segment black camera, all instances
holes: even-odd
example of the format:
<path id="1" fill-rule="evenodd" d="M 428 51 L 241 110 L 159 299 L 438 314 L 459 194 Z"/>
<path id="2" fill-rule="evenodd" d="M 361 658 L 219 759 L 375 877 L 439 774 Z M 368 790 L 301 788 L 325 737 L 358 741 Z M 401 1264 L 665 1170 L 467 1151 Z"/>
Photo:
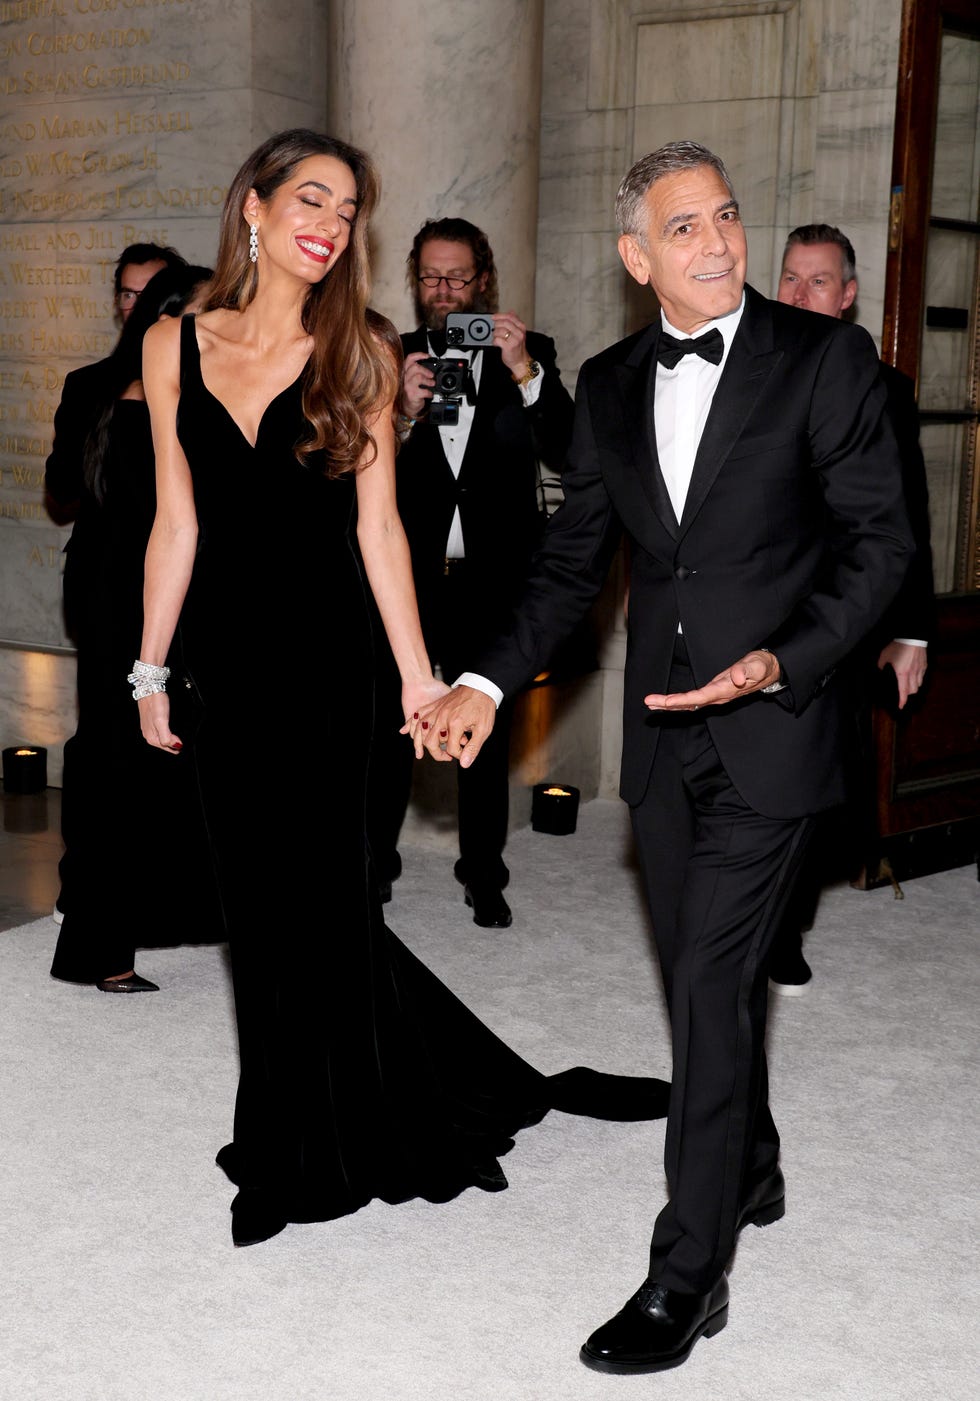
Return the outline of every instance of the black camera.
<path id="1" fill-rule="evenodd" d="M 428 422 L 436 426 L 455 426 L 459 420 L 459 404 L 465 395 L 470 402 L 472 397 L 469 391 L 469 361 L 464 358 L 445 357 L 441 358 L 428 357 L 422 363 L 432 372 L 435 382 L 432 393 L 437 397 L 433 399 L 428 415 Z"/>
<path id="2" fill-rule="evenodd" d="M 450 313 L 446 319 L 446 341 L 448 347 L 473 348 L 482 348 L 492 345 L 494 329 L 493 316 L 487 313 Z"/>

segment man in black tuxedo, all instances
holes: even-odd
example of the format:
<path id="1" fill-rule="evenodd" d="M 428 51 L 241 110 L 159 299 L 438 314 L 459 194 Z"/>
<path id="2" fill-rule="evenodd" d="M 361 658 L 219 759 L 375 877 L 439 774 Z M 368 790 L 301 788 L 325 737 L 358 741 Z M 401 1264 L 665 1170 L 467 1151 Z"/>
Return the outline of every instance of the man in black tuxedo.
<path id="1" fill-rule="evenodd" d="M 746 241 L 730 181 L 721 160 L 694 142 L 674 142 L 635 164 L 617 198 L 621 256 L 631 276 L 654 289 L 662 311 L 651 326 L 591 359 L 581 370 L 563 505 L 553 517 L 509 633 L 468 662 L 481 688 L 462 684 L 427 713 L 426 745 L 434 757 L 472 763 L 493 723 L 494 704 L 537 670 L 595 597 L 624 529 L 632 546 L 621 793 L 629 805 L 672 1021 L 673 1076 L 664 1155 L 669 1197 L 654 1226 L 648 1279 L 625 1307 L 586 1342 L 581 1359 L 599 1371 L 657 1371 L 683 1363 L 698 1337 L 718 1332 L 728 1320 L 727 1265 L 740 1228 L 777 1221 L 785 1209 L 778 1136 L 768 1107 L 765 1040 L 769 946 L 818 813 L 843 798 L 839 745 L 846 717 L 837 668 L 882 613 L 901 582 L 911 548 L 897 457 L 873 344 L 862 329 L 771 303 L 745 285 Z"/>
<path id="2" fill-rule="evenodd" d="M 927 477 L 919 440 L 919 423 L 913 381 L 892 366 L 882 363 L 881 372 L 887 394 L 887 410 L 899 449 L 905 501 L 916 549 L 898 594 L 861 649 L 858 689 L 868 690 L 867 674 L 888 669 L 893 672 L 899 710 L 922 688 L 927 667 L 927 645 L 936 625 Z M 855 252 L 849 238 L 836 226 L 816 223 L 798 227 L 787 236 L 776 299 L 781 303 L 841 319 L 851 310 L 858 293 Z M 812 925 L 823 873 L 819 850 L 813 850 L 805 877 L 799 882 L 774 943 L 770 972 L 770 989 L 786 995 L 801 996 L 807 991 L 813 974 L 802 952 L 802 931 Z M 869 700 L 860 707 L 858 771 L 864 776 L 868 775 L 870 736 Z M 860 826 L 865 821 L 861 794 L 852 810 Z"/>
<path id="3" fill-rule="evenodd" d="M 573 405 L 560 377 L 553 340 L 528 330 L 514 312 L 497 313 L 497 276 L 489 240 L 479 228 L 462 218 L 428 221 L 417 233 L 407 262 L 420 328 L 401 337 L 405 354 L 401 396 L 403 440 L 396 464 L 398 505 L 408 538 L 422 626 L 431 660 L 451 679 L 458 675 L 462 658 L 491 640 L 504 626 L 525 579 L 543 528 L 538 496 L 537 459 L 560 472 L 570 439 Z M 503 859 L 508 817 L 508 753 L 512 705 L 504 704 L 479 770 L 459 770 L 459 858 L 454 869 L 478 926 L 509 927 L 512 916 L 502 892 L 510 877 Z M 401 869 L 396 845 L 411 788 L 413 749 L 397 732 L 402 718 L 393 666 L 382 666 L 381 715 L 370 782 L 369 837 L 384 895 Z M 439 426 L 429 422 L 435 383 L 429 361 L 446 355 L 445 326 L 449 312 L 492 312 L 493 345 L 481 350 L 450 349 L 451 355 L 468 361 L 469 393 L 458 406 L 458 423 Z"/>

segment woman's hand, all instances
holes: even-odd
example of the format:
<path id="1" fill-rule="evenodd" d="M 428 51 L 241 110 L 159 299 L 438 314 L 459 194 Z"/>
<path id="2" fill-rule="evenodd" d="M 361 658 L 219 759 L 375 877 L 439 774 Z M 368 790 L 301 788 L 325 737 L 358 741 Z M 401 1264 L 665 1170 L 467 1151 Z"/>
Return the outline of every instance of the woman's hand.
<path id="1" fill-rule="evenodd" d="M 451 689 L 447 684 L 434 678 L 423 682 L 404 685 L 402 689 L 402 704 L 406 722 L 399 733 L 410 735 L 414 745 L 416 758 L 421 759 L 424 753 L 424 741 L 428 728 L 427 722 L 420 720 L 420 714 L 428 707 L 449 693 Z"/>
<path id="2" fill-rule="evenodd" d="M 141 728 L 144 739 L 152 746 L 173 754 L 178 754 L 182 748 L 182 741 L 170 731 L 170 712 L 169 699 L 165 692 L 160 692 L 137 701 Z"/>

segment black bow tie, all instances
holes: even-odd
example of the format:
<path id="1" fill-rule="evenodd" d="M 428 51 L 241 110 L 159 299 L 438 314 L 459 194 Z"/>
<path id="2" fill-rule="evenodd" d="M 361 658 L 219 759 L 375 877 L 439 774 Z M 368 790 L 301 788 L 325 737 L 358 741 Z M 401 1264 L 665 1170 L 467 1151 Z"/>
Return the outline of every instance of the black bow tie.
<path id="1" fill-rule="evenodd" d="M 696 338 L 678 339 L 661 330 L 658 344 L 657 357 L 660 364 L 669 369 L 673 369 L 686 354 L 695 354 L 716 365 L 720 364 L 724 353 L 724 341 L 720 331 L 715 328 Z"/>

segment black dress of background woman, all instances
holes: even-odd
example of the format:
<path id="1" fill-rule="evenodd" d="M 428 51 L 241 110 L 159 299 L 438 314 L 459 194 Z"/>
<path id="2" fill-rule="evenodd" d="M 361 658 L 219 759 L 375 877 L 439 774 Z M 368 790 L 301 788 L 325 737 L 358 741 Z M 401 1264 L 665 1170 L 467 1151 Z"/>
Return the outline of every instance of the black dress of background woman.
<path id="1" fill-rule="evenodd" d="M 64 584 L 66 623 L 77 647 L 78 726 L 65 747 L 61 824 L 66 848 L 61 864 L 63 920 L 51 970 L 56 978 L 97 985 L 105 991 L 156 991 L 155 985 L 133 973 L 135 947 L 222 937 L 191 761 L 172 764 L 143 744 L 125 675 L 142 631 L 143 559 L 155 511 L 154 468 L 149 416 L 141 383 L 142 338 L 161 315 L 178 315 L 211 269 L 185 266 L 163 269 L 145 287 L 104 370 L 101 400 L 90 406 L 91 429 L 84 449 L 82 490 L 77 518 L 67 550 Z"/>
<path id="2" fill-rule="evenodd" d="M 165 654 L 179 608 L 187 667 L 205 706 L 196 751 L 229 929 L 241 1063 L 233 1138 L 218 1160 L 239 1190 L 232 1207 L 233 1238 L 240 1246 L 265 1239 L 290 1222 L 325 1220 L 353 1212 L 373 1198 L 447 1200 L 471 1184 L 494 1191 L 507 1186 L 497 1158 L 513 1145 L 511 1135 L 555 1106 L 626 1118 L 657 1117 L 667 1108 L 662 1082 L 601 1077 L 580 1069 L 547 1079 L 505 1046 L 386 928 L 365 838 L 365 787 L 373 723 L 372 591 L 403 678 L 406 715 L 447 689 L 433 680 L 421 637 L 404 535 L 394 505 L 392 404 L 398 369 L 365 309 L 367 220 L 377 195 L 373 170 L 361 152 L 312 132 L 292 131 L 272 138 L 245 163 L 228 192 L 215 278 L 205 314 L 150 333 L 143 366 L 157 449 L 159 509 L 147 557 L 146 625 L 141 656 L 151 681 Z M 178 745 L 162 693 L 139 700 L 144 736 L 163 750 Z M 324 446 L 304 451 L 323 412 L 335 416 Z"/>

